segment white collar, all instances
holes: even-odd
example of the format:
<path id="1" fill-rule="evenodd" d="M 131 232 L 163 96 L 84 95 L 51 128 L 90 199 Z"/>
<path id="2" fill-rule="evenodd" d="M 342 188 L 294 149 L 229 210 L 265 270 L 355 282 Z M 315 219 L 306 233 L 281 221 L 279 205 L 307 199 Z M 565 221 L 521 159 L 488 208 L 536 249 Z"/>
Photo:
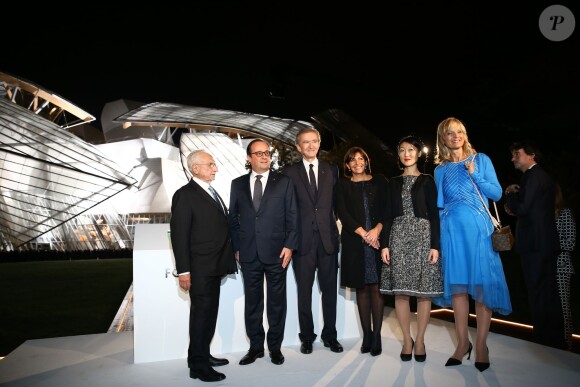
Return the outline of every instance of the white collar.
<path id="1" fill-rule="evenodd" d="M 210 184 L 194 176 L 192 176 L 193 180 L 199 185 L 207 191 L 209 191 Z"/>
<path id="2" fill-rule="evenodd" d="M 303 158 L 302 160 L 305 167 L 307 171 L 308 171 L 310 167 L 309 166 L 311 163 L 317 170 L 319 163 L 319 162 L 318 158 L 316 158 L 311 162 L 309 162 Z"/>
<path id="3" fill-rule="evenodd" d="M 259 174 L 252 170 L 250 177 L 250 179 L 254 179 L 257 175 L 259 175 L 263 176 L 263 180 L 261 181 L 264 181 L 268 179 L 269 173 L 270 172 L 269 170 L 263 173 L 259 173 Z"/>

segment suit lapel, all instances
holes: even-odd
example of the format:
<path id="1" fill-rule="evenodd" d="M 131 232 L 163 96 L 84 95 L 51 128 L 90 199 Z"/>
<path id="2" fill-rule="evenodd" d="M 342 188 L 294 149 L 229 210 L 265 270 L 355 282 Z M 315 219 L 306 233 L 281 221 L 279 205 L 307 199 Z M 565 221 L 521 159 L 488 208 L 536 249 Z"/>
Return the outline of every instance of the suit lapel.
<path id="1" fill-rule="evenodd" d="M 311 198 L 312 203 L 315 203 L 316 199 L 313 194 L 310 186 L 309 177 L 307 176 L 303 161 L 300 161 L 297 165 L 297 166 L 299 170 L 299 175 L 304 187 L 309 194 L 310 200 Z M 319 165 L 319 174 L 320 172 L 320 163 Z M 320 180 L 319 182 L 319 190 L 320 188 Z"/>
<path id="2" fill-rule="evenodd" d="M 243 183 L 244 191 L 243 191 L 247 198 L 248 199 L 246 199 L 252 209 L 254 208 L 253 206 L 252 195 L 250 187 L 251 182 L 250 179 L 251 172 L 244 176 L 244 178 L 245 182 Z"/>
<path id="3" fill-rule="evenodd" d="M 268 175 L 268 177 L 266 185 L 262 199 L 262 202 L 268 197 L 270 192 L 274 190 L 274 187 L 278 180 L 278 177 L 276 173 L 272 171 L 270 171 Z"/>
<path id="4" fill-rule="evenodd" d="M 201 198 L 212 205 L 213 206 L 220 211 L 220 213 L 224 214 L 225 208 L 221 208 L 221 204 L 217 203 L 213 197 L 198 184 L 192 179 L 191 178 L 190 183 L 192 186 L 198 193 Z"/>
<path id="5" fill-rule="evenodd" d="M 326 195 L 326 190 L 333 188 L 332 174 L 330 170 L 329 165 L 319 160 L 318 173 L 318 197 L 332 197 L 332 195 Z"/>

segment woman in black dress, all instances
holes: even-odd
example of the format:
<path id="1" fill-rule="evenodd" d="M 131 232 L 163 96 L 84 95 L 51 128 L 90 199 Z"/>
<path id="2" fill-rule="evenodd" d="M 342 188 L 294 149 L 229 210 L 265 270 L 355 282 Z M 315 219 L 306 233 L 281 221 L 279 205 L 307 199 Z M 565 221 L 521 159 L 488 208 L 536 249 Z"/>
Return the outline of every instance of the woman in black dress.
<path id="1" fill-rule="evenodd" d="M 341 286 L 355 288 L 360 320 L 363 332 L 362 353 L 370 352 L 372 356 L 377 356 L 382 352 L 381 329 L 383 318 L 384 301 L 379 290 L 379 285 L 381 277 L 382 263 L 379 250 L 379 237 L 381 233 L 384 221 L 387 196 L 387 180 L 383 175 L 371 176 L 370 158 L 361 147 L 352 147 L 346 153 L 344 159 L 344 175 L 348 178 L 341 180 L 337 192 L 337 213 L 342 225 L 341 236 Z"/>

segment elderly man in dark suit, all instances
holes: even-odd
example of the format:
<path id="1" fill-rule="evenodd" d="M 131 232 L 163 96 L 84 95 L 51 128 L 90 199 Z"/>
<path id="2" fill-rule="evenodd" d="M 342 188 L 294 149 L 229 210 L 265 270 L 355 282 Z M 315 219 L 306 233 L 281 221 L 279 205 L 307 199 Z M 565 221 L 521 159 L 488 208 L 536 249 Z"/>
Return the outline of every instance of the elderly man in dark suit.
<path id="1" fill-rule="evenodd" d="M 514 167 L 524 173 L 519 184 L 512 184 L 506 188 L 506 211 L 517 216 L 516 235 L 516 250 L 520 253 L 523 272 L 526 285 L 533 326 L 534 335 L 538 343 L 563 349 L 565 348 L 563 315 L 557 285 L 557 258 L 559 251 L 559 241 L 555 221 L 555 184 L 545 170 L 537 163 L 541 156 L 539 149 L 530 140 L 513 144 L 510 148 Z"/>
<path id="2" fill-rule="evenodd" d="M 296 147 L 302 158 L 299 162 L 286 168 L 283 172 L 293 180 L 300 214 L 300 241 L 298 249 L 293 260 L 293 266 L 297 284 L 298 302 L 298 311 L 300 330 L 299 337 L 302 343 L 300 349 L 303 354 L 312 354 L 313 342 L 317 336 L 314 330 L 312 310 L 312 290 L 316 272 L 318 272 L 318 282 L 321 292 L 322 311 L 324 322 L 321 337 L 323 344 L 334 352 L 342 352 L 343 348 L 337 339 L 336 321 L 337 287 L 339 236 L 335 213 L 335 190 L 338 179 L 338 167 L 317 158 L 321 140 L 320 134 L 315 128 L 310 127 L 299 130 L 295 141 Z"/>
<path id="3" fill-rule="evenodd" d="M 244 283 L 245 301 L 245 309 L 244 313 L 246 332 L 250 340 L 250 349 L 238 364 L 247 365 L 264 356 L 264 342 L 266 338 L 263 325 L 264 297 L 264 275 L 266 279 L 268 328 L 267 341 L 272 363 L 279 365 L 284 362 L 284 357 L 280 349 L 283 340 L 287 307 L 286 288 L 287 267 L 297 246 L 298 211 L 293 184 L 290 178 L 274 171 L 270 171 L 271 160 L 270 147 L 264 140 L 256 139 L 247 146 L 247 159 L 251 166 L 251 172 L 233 180 L 231 185 L 229 218 L 235 255 L 240 265 Z"/>
<path id="4" fill-rule="evenodd" d="M 237 270 L 232 248 L 226 209 L 223 202 L 211 184 L 218 169 L 213 157 L 203 150 L 197 150 L 190 153 L 187 160 L 188 169 L 192 172 L 193 176 L 189 183 L 176 191 L 172 199 L 170 228 L 172 245 L 181 289 L 189 292 L 191 304 L 189 326 L 189 344 L 187 361 L 190 369 L 190 377 L 209 382 L 225 380 L 225 374 L 215 371 L 212 367 L 228 364 L 228 360 L 213 357 L 210 353 L 210 344 L 215 331 L 219 306 L 220 288 L 222 277 Z"/>

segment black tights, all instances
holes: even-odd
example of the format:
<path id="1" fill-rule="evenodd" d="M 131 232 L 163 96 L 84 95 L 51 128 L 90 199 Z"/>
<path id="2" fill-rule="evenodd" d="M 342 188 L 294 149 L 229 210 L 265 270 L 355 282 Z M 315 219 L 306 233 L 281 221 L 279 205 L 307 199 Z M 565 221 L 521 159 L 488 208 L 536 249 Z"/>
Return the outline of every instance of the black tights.
<path id="1" fill-rule="evenodd" d="M 363 347 L 372 347 L 376 349 L 382 348 L 381 341 L 381 330 L 383 319 L 384 303 L 383 298 L 379 290 L 379 284 L 369 284 L 364 287 L 355 289 L 360 321 L 363 332 Z M 372 328 L 371 325 L 371 315 L 372 317 Z"/>

